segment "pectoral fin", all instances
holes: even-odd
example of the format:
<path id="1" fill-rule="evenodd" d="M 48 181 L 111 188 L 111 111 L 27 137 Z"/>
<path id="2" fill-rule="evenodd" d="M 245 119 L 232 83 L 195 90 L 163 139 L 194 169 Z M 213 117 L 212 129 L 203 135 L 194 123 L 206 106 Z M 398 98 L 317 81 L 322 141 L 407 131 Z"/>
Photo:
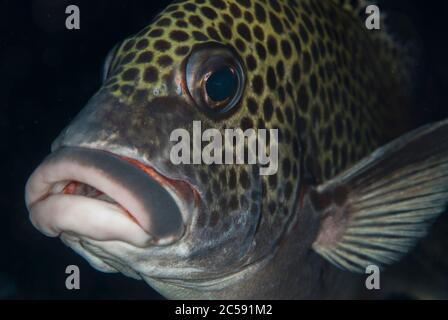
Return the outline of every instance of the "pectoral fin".
<path id="1" fill-rule="evenodd" d="M 365 272 L 366 266 L 373 264 L 383 267 L 397 261 L 411 249 L 419 239 L 425 236 L 432 222 L 444 211 L 448 201 L 448 120 L 426 126 L 409 133 L 382 147 L 353 167 L 317 188 L 313 197 L 316 204 L 327 202 L 322 209 L 323 217 L 321 228 L 313 247 L 316 252 L 340 268 L 355 272 Z"/>

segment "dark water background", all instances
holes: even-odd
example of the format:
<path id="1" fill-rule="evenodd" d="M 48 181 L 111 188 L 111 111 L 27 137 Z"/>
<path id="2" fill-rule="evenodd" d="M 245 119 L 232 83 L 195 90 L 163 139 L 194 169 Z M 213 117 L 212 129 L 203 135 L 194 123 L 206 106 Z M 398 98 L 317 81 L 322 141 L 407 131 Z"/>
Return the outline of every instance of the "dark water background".
<path id="1" fill-rule="evenodd" d="M 29 222 L 23 198 L 24 184 L 33 170 L 49 152 L 50 144 L 57 135 L 78 112 L 100 86 L 100 73 L 104 57 L 113 45 L 127 36 L 140 30 L 170 1 L 122 1 L 100 0 L 67 1 L 63 0 L 34 0 L 30 1 L 0 0 L 0 178 L 0 298 L 15 299 L 59 298 L 66 299 L 120 298 L 161 298 L 142 281 L 131 280 L 121 275 L 100 273 L 91 268 L 85 260 L 66 247 L 58 240 L 47 238 L 35 230 Z M 409 17 L 417 33 L 423 53 L 421 66 L 423 71 L 418 79 L 420 122 L 430 122 L 448 117 L 448 43 L 448 1 L 398 0 L 387 0 L 382 10 L 391 8 Z M 70 4 L 79 5 L 81 12 L 81 31 L 70 31 L 65 29 L 65 7 Z M 69 291 L 65 288 L 65 267 L 71 264 L 79 265 L 81 272 L 81 290 Z"/>

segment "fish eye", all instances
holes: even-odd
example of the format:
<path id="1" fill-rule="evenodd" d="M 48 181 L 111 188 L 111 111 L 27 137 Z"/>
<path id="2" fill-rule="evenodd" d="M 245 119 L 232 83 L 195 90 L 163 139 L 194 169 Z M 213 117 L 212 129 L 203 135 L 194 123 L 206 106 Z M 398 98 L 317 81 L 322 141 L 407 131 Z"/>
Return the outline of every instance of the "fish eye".
<path id="1" fill-rule="evenodd" d="M 216 44 L 212 44 L 201 48 L 193 52 L 188 59 L 186 66 L 186 82 L 189 93 L 198 107 L 209 114 L 216 115 L 222 115 L 234 109 L 240 100 L 243 92 L 245 79 L 244 71 L 239 59 L 231 50 L 226 47 Z"/>
<path id="2" fill-rule="evenodd" d="M 119 44 L 116 44 L 108 53 L 104 61 L 102 70 L 101 77 L 103 84 L 107 79 L 109 75 L 110 75 L 112 62 L 115 55 L 119 46 Z"/>
<path id="3" fill-rule="evenodd" d="M 213 102 L 220 102 L 225 101 L 229 99 L 235 95 L 237 88 L 238 83 L 238 79 L 233 69 L 229 67 L 224 67 L 211 73 L 205 81 L 205 93 L 209 99 Z"/>

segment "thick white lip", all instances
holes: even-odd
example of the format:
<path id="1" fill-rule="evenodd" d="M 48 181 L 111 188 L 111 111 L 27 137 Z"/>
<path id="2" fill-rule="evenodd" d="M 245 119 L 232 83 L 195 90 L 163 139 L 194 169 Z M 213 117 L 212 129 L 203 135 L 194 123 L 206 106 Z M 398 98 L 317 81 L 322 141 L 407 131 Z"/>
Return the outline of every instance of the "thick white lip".
<path id="1" fill-rule="evenodd" d="M 151 243 L 152 238 L 149 234 L 128 216 L 126 212 L 117 205 L 94 199 L 82 196 L 57 194 L 58 195 L 51 195 L 42 200 L 35 203 L 29 207 L 31 221 L 36 228 L 47 236 L 54 237 L 59 236 L 62 232 L 79 234 L 92 239 L 100 241 L 111 241 L 115 240 L 122 241 L 132 244 L 139 247 L 144 247 Z"/>
<path id="2" fill-rule="evenodd" d="M 51 237 L 57 237 L 63 232 L 67 233 L 78 234 L 91 239 L 101 241 L 123 241 L 138 247 L 145 247 L 157 240 L 157 245 L 172 242 L 173 238 L 158 239 L 151 234 L 152 222 L 150 218 L 153 213 L 149 212 L 140 199 L 131 192 L 118 180 L 112 178 L 100 168 L 60 155 L 63 151 L 55 155 L 51 155 L 36 169 L 27 182 L 25 199 L 33 225 L 44 234 Z M 64 186 L 71 181 L 77 181 L 91 186 L 112 198 L 118 204 L 115 204 L 89 197 L 62 193 Z"/>

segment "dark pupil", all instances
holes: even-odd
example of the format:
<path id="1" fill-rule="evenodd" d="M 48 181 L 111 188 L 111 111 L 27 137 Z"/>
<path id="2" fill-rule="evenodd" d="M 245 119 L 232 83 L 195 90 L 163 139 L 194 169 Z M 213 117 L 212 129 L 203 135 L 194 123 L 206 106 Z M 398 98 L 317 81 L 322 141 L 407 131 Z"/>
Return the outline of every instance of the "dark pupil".
<path id="1" fill-rule="evenodd" d="M 212 101 L 218 102 L 223 101 L 233 96 L 237 89 L 238 80 L 236 76 L 229 67 L 224 67 L 214 72 L 208 79 L 206 83 L 206 92 L 209 97 Z"/>

